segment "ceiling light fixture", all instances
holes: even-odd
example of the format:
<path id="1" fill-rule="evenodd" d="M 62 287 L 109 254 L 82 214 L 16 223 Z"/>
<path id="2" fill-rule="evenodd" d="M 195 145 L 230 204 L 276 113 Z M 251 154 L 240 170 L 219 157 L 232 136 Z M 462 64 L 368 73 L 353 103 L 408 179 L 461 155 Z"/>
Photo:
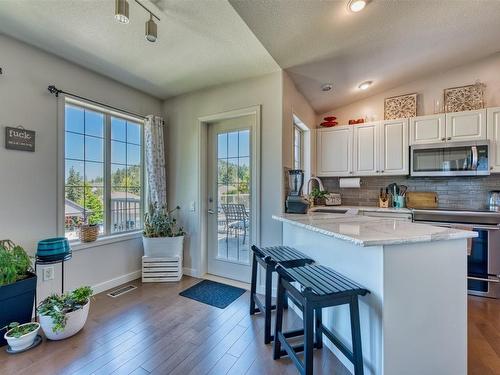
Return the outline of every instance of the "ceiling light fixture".
<path id="1" fill-rule="evenodd" d="M 129 5 L 127 0 L 116 0 L 115 3 L 115 18 L 118 22 L 126 24 L 130 23 L 129 22 Z"/>
<path id="2" fill-rule="evenodd" d="M 367 3 L 367 0 L 349 0 L 348 5 L 348 9 L 353 12 L 358 12 L 362 10 L 366 7 Z"/>
<path id="3" fill-rule="evenodd" d="M 154 22 L 152 13 L 151 15 L 150 13 L 150 20 L 147 21 L 145 25 L 145 37 L 147 41 L 151 42 L 155 42 L 157 39 L 157 24 Z"/>
<path id="4" fill-rule="evenodd" d="M 325 92 L 331 91 L 333 89 L 333 85 L 328 83 L 329 84 L 324 84 L 321 86 L 321 90 Z"/>
<path id="5" fill-rule="evenodd" d="M 364 90 L 368 89 L 372 84 L 374 82 L 370 81 L 365 81 L 361 83 L 358 87 L 359 89 Z"/>
<path id="6" fill-rule="evenodd" d="M 153 17 L 160 21 L 160 18 L 158 17 L 138 0 L 134 0 L 136 3 L 149 13 L 150 18 L 145 24 L 145 39 L 150 42 L 156 42 L 158 37 L 157 25 L 154 20 Z M 115 19 L 122 23 L 129 23 L 129 5 L 127 0 L 115 0 Z"/>

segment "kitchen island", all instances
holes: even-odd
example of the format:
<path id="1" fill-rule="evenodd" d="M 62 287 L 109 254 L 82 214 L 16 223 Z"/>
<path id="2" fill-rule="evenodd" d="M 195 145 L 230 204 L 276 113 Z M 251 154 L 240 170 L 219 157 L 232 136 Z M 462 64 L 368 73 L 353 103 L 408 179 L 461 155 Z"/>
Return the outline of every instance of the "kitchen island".
<path id="1" fill-rule="evenodd" d="M 467 239 L 478 235 L 473 232 L 413 223 L 399 220 L 369 217 L 353 214 L 313 213 L 307 214 L 285 214 L 272 216 L 283 223 L 283 244 L 294 247 L 311 257 L 318 263 L 332 268 L 367 288 L 372 293 L 360 298 L 360 313 L 365 374 L 406 375 L 447 375 L 466 375 L 467 368 Z M 349 346 L 351 342 L 348 306 L 340 306 L 323 310 L 323 322 Z M 325 338 L 325 343 L 352 372 L 353 365 Z"/>

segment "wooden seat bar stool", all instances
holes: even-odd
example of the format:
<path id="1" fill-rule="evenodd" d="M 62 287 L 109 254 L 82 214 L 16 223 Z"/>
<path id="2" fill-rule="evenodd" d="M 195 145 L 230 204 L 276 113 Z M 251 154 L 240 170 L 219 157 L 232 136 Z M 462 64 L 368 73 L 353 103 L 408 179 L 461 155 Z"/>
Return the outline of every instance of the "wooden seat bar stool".
<path id="1" fill-rule="evenodd" d="M 328 267 L 315 265 L 287 269 L 278 265 L 276 269 L 278 277 L 277 313 L 276 317 L 275 336 L 273 351 L 273 358 L 278 359 L 283 355 L 288 354 L 295 364 L 302 375 L 313 375 L 313 347 L 321 348 L 323 344 L 322 339 L 323 333 L 354 365 L 355 375 L 363 375 L 363 363 L 358 302 L 358 296 L 365 296 L 369 291 Z M 350 315 L 352 342 L 352 350 L 347 347 L 339 338 L 322 324 L 321 308 L 348 304 L 350 308 Z M 293 335 L 283 332 L 282 327 L 285 294 L 302 310 L 303 315 L 304 329 Z M 287 341 L 286 337 L 293 337 L 304 335 L 304 344 L 294 347 Z M 304 351 L 304 361 L 300 360 L 296 353 Z M 291 284 L 295 281 L 298 285 Z"/>
<path id="2" fill-rule="evenodd" d="M 265 319 L 264 336 L 264 340 L 265 344 L 269 344 L 273 339 L 271 332 L 271 311 L 277 307 L 271 303 L 272 285 L 272 273 L 276 271 L 277 263 L 285 268 L 302 266 L 315 262 L 304 254 L 293 248 L 286 246 L 277 246 L 260 248 L 254 245 L 252 248 L 252 271 L 251 282 L 250 305 L 250 315 L 260 312 L 264 314 Z M 257 272 L 257 265 L 259 264 L 264 268 L 265 274 L 265 300 L 263 304 L 256 294 Z M 284 303 L 287 305 L 285 298 Z"/>

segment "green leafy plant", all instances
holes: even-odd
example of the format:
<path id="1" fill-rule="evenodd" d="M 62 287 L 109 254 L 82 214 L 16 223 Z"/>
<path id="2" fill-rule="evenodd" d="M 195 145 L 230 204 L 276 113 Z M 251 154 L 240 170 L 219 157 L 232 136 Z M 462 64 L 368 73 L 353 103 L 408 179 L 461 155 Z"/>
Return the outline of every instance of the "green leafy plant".
<path id="1" fill-rule="evenodd" d="M 0 286 L 10 284 L 27 277 L 29 272 L 32 271 L 32 262 L 30 257 L 22 247 L 13 243 L 11 240 L 2 240 L 0 243 Z"/>
<path id="2" fill-rule="evenodd" d="M 310 199 L 318 200 L 323 199 L 328 195 L 328 192 L 324 190 L 320 190 L 320 189 L 316 187 L 317 188 L 313 188 L 309 195 Z"/>
<path id="3" fill-rule="evenodd" d="M 50 316 L 54 324 L 53 329 L 54 332 L 63 331 L 66 325 L 67 319 L 66 314 L 81 308 L 88 302 L 93 292 L 91 288 L 86 286 L 75 289 L 71 292 L 61 295 L 53 294 L 40 303 L 38 309 L 39 315 Z"/>
<path id="4" fill-rule="evenodd" d="M 24 335 L 34 331 L 35 330 L 39 327 L 39 325 L 35 323 L 33 323 L 21 325 L 17 322 L 13 322 L 2 329 L 4 329 L 8 330 L 7 335 L 8 337 L 19 338 Z"/>
<path id="5" fill-rule="evenodd" d="M 185 233 L 182 227 L 178 226 L 176 219 L 172 214 L 181 208 L 178 206 L 169 212 L 164 206 L 160 207 L 156 201 L 154 204 L 150 205 L 149 211 L 144 216 L 144 231 L 143 233 L 144 237 L 156 238 L 159 237 L 174 237 L 183 236 Z"/>

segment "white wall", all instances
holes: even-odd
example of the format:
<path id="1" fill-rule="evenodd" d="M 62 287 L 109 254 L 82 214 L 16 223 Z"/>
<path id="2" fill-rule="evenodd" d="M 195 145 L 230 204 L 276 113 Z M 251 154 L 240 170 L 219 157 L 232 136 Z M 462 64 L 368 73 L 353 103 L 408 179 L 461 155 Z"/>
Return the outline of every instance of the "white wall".
<path id="1" fill-rule="evenodd" d="M 282 168 L 282 79 L 281 71 L 267 75 L 198 91 L 167 100 L 164 105 L 164 112 L 166 117 L 168 140 L 166 145 L 167 163 L 168 196 L 170 208 L 180 204 L 181 210 L 179 216 L 180 222 L 184 225 L 188 235 L 184 251 L 184 265 L 193 275 L 202 275 L 205 271 L 202 266 L 201 239 L 199 222 L 200 214 L 198 196 L 198 187 L 200 176 L 198 172 L 199 148 L 198 130 L 199 126 L 198 118 L 210 115 L 257 105 L 261 105 L 261 213 L 260 232 L 262 245 L 281 244 L 281 226 L 271 218 L 272 214 L 281 212 Z M 196 212 L 190 212 L 189 208 L 192 201 L 196 202 Z"/>
<path id="2" fill-rule="evenodd" d="M 8 238 L 25 247 L 30 253 L 34 253 L 38 240 L 57 235 L 57 100 L 46 91 L 49 84 L 55 84 L 58 88 L 142 114 L 161 114 L 161 104 L 159 100 L 37 49 L 7 37 L 0 35 L 1 66 L 5 72 L 0 79 L 0 238 Z M 75 251 L 66 268 L 66 284 L 69 289 L 83 284 L 98 285 L 101 290 L 107 286 L 106 282 L 129 274 L 137 276 L 134 272 L 140 269 L 140 257 L 143 249 L 139 239 Z M 19 126 L 36 131 L 36 153 L 31 153 L 4 149 L 4 126 Z M 42 297 L 52 291 L 58 291 L 60 286 L 59 272 L 57 267 L 56 280 L 40 283 Z"/>
<path id="3" fill-rule="evenodd" d="M 283 166 L 289 168 L 293 168 L 293 115 L 297 116 L 309 130 L 305 135 L 305 149 L 306 153 L 304 161 L 306 171 L 305 178 L 306 182 L 315 169 L 316 157 L 316 137 L 315 133 L 316 123 L 316 114 L 306 99 L 297 89 L 294 83 L 287 73 L 283 71 L 283 154 Z"/>
<path id="4" fill-rule="evenodd" d="M 440 99 L 442 103 L 443 91 L 446 88 L 466 85 L 475 83 L 478 79 L 486 84 L 485 95 L 486 106 L 500 106 L 500 52 L 493 55 L 470 64 L 435 74 L 419 80 L 399 86 L 391 90 L 371 96 L 367 98 L 342 107 L 336 108 L 328 112 L 317 117 L 317 126 L 321 122 L 324 117 L 330 114 L 336 116 L 340 124 L 347 124 L 349 119 L 365 118 L 367 115 L 370 121 L 383 119 L 384 105 L 384 98 L 411 93 L 419 93 L 418 100 L 417 115 L 426 115 L 434 113 L 434 104 L 436 99 Z"/>

